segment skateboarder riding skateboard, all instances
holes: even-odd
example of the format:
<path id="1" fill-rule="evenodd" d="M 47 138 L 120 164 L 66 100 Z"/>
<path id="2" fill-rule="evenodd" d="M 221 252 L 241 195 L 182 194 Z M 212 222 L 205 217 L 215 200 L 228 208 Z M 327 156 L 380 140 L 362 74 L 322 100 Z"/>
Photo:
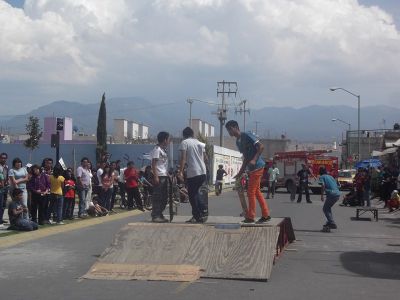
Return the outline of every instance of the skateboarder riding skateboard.
<path id="1" fill-rule="evenodd" d="M 256 215 L 256 198 L 258 201 L 262 212 L 262 216 L 256 223 L 263 223 L 267 222 L 271 219 L 268 206 L 260 190 L 260 183 L 265 163 L 261 157 L 264 147 L 253 133 L 249 132 L 241 132 L 238 123 L 233 120 L 229 120 L 225 126 L 230 136 L 236 137 L 236 144 L 239 150 L 243 155 L 243 162 L 241 168 L 234 178 L 240 178 L 247 168 L 249 177 L 247 193 L 249 205 L 245 219 L 242 223 L 254 223 Z"/>

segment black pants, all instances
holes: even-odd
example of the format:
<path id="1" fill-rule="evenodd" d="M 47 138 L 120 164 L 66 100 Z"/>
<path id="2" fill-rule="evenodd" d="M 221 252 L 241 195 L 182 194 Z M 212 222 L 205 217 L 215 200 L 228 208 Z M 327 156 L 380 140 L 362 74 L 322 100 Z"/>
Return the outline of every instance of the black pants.
<path id="1" fill-rule="evenodd" d="M 169 180 L 167 176 L 160 176 L 159 179 L 159 184 L 154 186 L 153 194 L 152 199 L 152 212 L 151 214 L 152 218 L 161 217 L 163 216 L 163 211 L 165 210 L 168 200 L 168 196 Z"/>
<path id="2" fill-rule="evenodd" d="M 46 200 L 47 200 L 47 196 L 43 196 L 40 194 L 32 192 L 31 195 L 31 211 L 32 221 L 41 225 L 43 224 L 47 217 L 46 218 L 47 210 L 47 206 L 48 204 Z"/>
<path id="3" fill-rule="evenodd" d="M 300 182 L 299 187 L 299 192 L 297 202 L 301 202 L 302 200 L 302 194 L 303 188 L 306 196 L 306 201 L 309 202 L 310 202 L 310 197 L 309 193 L 308 182 Z"/>
<path id="4" fill-rule="evenodd" d="M 73 219 L 73 215 L 75 206 L 75 198 L 64 197 L 63 208 L 63 219 Z"/>
<path id="5" fill-rule="evenodd" d="M 135 199 L 135 202 L 138 209 L 143 209 L 143 205 L 140 193 L 138 187 L 130 188 L 126 187 L 128 202 L 128 209 L 134 208 L 133 207 L 133 199 Z"/>

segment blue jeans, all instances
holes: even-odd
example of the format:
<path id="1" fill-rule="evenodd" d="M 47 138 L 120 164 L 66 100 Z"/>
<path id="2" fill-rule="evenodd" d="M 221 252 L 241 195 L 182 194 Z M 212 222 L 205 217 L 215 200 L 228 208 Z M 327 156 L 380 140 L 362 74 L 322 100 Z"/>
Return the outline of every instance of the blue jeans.
<path id="1" fill-rule="evenodd" d="M 335 203 L 339 200 L 340 196 L 333 196 L 327 195 L 323 207 L 323 211 L 327 219 L 327 223 L 330 224 L 335 224 L 333 217 L 332 211 L 331 209 Z"/>
<path id="2" fill-rule="evenodd" d="M 51 194 L 51 199 L 52 207 L 53 217 L 56 216 L 56 222 L 61 222 L 63 219 L 63 196 L 61 195 L 55 194 Z"/>
<path id="3" fill-rule="evenodd" d="M 86 187 L 78 189 L 79 205 L 78 216 L 80 216 L 84 214 L 85 212 L 86 200 L 88 192 L 88 187 Z"/>
<path id="4" fill-rule="evenodd" d="M 21 231 L 28 231 L 37 230 L 38 228 L 38 227 L 37 223 L 33 222 L 34 221 L 27 220 L 23 218 L 18 218 L 20 219 L 16 220 L 14 224 L 11 224 L 11 229 Z"/>
<path id="5" fill-rule="evenodd" d="M 364 204 L 366 201 L 367 206 L 370 207 L 370 189 L 365 189 L 363 193 L 363 197 L 364 201 L 363 200 Z"/>
<path id="6" fill-rule="evenodd" d="M 109 188 L 109 189 L 106 190 L 102 189 L 100 195 L 100 205 L 107 209 L 108 210 L 110 210 L 111 206 L 111 200 L 113 191 L 114 190 Z"/>
<path id="7" fill-rule="evenodd" d="M 208 210 L 207 203 L 205 203 L 200 195 L 199 196 L 200 189 L 206 180 L 206 175 L 201 175 L 190 178 L 187 179 L 187 180 L 189 199 L 190 203 L 192 207 L 192 214 L 195 219 L 198 220 L 208 215 Z"/>

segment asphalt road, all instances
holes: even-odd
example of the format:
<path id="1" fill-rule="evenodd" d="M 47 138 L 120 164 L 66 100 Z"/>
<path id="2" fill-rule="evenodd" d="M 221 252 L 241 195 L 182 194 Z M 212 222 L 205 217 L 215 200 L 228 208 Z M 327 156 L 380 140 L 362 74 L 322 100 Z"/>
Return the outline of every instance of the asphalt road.
<path id="1" fill-rule="evenodd" d="M 268 200 L 273 216 L 280 217 L 291 217 L 297 239 L 277 261 L 272 271 L 272 276 L 268 282 L 202 279 L 194 283 L 82 280 L 78 278 L 86 273 L 99 256 L 111 243 L 116 232 L 126 223 L 148 219 L 150 213 L 95 225 L 38 239 L 7 248 L 0 248 L 0 299 L 180 299 L 262 299 L 395 299 L 399 296 L 400 262 L 400 214 L 381 214 L 380 222 L 351 220 L 355 215 L 355 209 L 335 206 L 334 213 L 339 229 L 331 233 L 323 233 L 319 231 L 325 221 L 321 211 L 322 204 L 318 196 L 312 196 L 313 204 L 291 202 L 287 193 L 279 193 L 274 199 Z M 210 196 L 209 203 L 211 215 L 227 215 L 238 216 L 241 207 L 235 193 L 231 191 L 225 191 L 220 197 Z M 182 204 L 178 211 L 182 215 L 188 215 L 190 204 Z"/>

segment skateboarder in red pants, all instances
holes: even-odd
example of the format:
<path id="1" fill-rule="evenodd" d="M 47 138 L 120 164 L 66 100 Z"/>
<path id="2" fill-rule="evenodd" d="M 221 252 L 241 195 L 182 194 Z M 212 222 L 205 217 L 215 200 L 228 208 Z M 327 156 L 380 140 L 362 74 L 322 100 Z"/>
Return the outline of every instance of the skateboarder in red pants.
<path id="1" fill-rule="evenodd" d="M 230 136 L 236 137 L 236 144 L 239 150 L 243 155 L 243 162 L 241 168 L 238 173 L 234 178 L 240 178 L 247 168 L 249 176 L 249 178 L 247 191 L 249 204 L 246 217 L 243 223 L 254 223 L 256 215 L 256 198 L 259 203 L 262 212 L 262 216 L 256 223 L 263 223 L 267 222 L 271 219 L 268 206 L 260 190 L 260 182 L 263 175 L 263 171 L 265 164 L 264 160 L 261 157 L 264 147 L 253 133 L 249 132 L 241 132 L 238 123 L 233 120 L 229 120 L 225 126 Z"/>

